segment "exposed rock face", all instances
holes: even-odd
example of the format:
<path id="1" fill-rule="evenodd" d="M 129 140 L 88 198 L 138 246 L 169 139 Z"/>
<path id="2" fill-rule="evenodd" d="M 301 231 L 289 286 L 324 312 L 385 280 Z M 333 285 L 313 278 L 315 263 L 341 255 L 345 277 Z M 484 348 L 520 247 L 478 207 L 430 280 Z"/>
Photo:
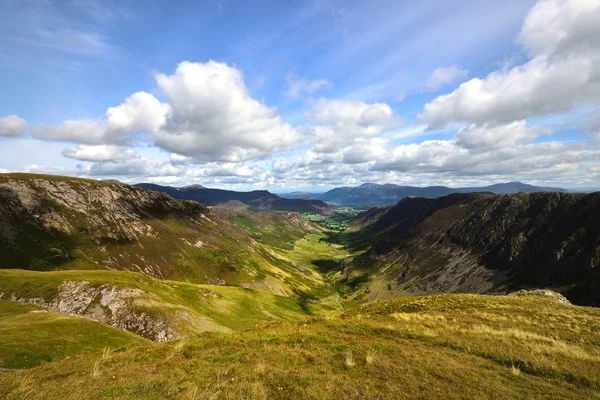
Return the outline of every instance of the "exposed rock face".
<path id="1" fill-rule="evenodd" d="M 436 199 L 418 198 L 406 198 L 384 212 L 380 209 L 362 216 L 376 220 L 361 230 L 360 235 L 372 238 L 369 251 L 355 261 L 355 268 L 375 268 L 374 272 L 390 285 L 389 294 L 403 293 L 462 292 L 504 292 L 521 288 L 557 288 L 577 304 L 600 305 L 600 193 L 585 194 L 563 193 L 521 193 L 512 195 L 470 194 L 456 194 Z M 380 291 L 379 296 L 387 297 Z"/>
<path id="2" fill-rule="evenodd" d="M 160 315 L 152 315 L 139 309 L 137 302 L 152 296 L 138 289 L 126 288 L 118 288 L 107 285 L 103 285 L 96 287 L 85 281 L 66 281 L 59 287 L 57 296 L 49 301 L 39 298 L 21 298 L 11 295 L 10 300 L 25 304 L 32 304 L 73 316 L 78 316 L 108 324 L 122 330 L 132 332 L 148 339 L 158 342 L 163 342 L 179 338 L 179 334 L 172 329 L 164 316 Z"/>
<path id="3" fill-rule="evenodd" d="M 23 218 L 23 212 L 38 217 L 44 227 L 64 233 L 72 233 L 78 227 L 60 212 L 65 210 L 85 215 L 87 227 L 91 233 L 97 230 L 104 231 L 111 238 L 132 241 L 142 236 L 152 235 L 152 228 L 140 220 L 148 217 L 169 214 L 181 216 L 196 217 L 206 209 L 198 203 L 181 201 L 177 201 L 170 197 L 158 192 L 140 190 L 132 186 L 117 183 L 103 184 L 83 180 L 65 181 L 42 179 L 10 179 L 0 185 L 0 211 L 4 215 L 15 214 Z M 119 232 L 114 232 L 110 229 L 118 223 Z"/>

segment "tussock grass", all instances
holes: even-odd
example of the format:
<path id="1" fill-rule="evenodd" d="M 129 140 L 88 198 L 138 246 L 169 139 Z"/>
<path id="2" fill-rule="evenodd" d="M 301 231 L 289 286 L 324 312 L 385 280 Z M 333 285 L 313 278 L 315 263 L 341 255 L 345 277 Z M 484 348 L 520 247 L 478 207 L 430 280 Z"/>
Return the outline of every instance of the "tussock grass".
<path id="1" fill-rule="evenodd" d="M 110 359 L 110 358 L 112 354 L 112 349 L 109 347 L 105 347 L 102 352 L 101 358 L 103 361 L 106 360 Z"/>
<path id="2" fill-rule="evenodd" d="M 511 366 L 511 371 L 513 375 L 518 376 L 519 376 L 521 372 L 519 368 L 514 365 Z"/>
<path id="3" fill-rule="evenodd" d="M 90 374 L 92 378 L 98 378 L 101 374 L 101 363 L 102 359 L 99 359 L 94 362 L 92 370 Z"/>
<path id="4" fill-rule="evenodd" d="M 376 354 L 375 350 L 371 349 L 367 351 L 367 353 L 365 359 L 366 364 L 369 365 L 374 363 L 376 359 Z"/>
<path id="5" fill-rule="evenodd" d="M 344 354 L 344 364 L 347 368 L 351 368 L 355 366 L 356 364 L 354 360 L 353 354 L 351 350 L 347 350 Z"/>

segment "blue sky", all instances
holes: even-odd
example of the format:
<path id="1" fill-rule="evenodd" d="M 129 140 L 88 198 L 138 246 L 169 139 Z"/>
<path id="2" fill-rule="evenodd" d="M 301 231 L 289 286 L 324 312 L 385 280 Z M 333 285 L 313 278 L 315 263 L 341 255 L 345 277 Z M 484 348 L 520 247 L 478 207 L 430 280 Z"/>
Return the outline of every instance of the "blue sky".
<path id="1" fill-rule="evenodd" d="M 597 187 L 600 180 L 598 67 L 600 36 L 600 0 L 433 1 L 204 1 L 0 0 L 0 157 L 0 170 L 40 172 L 179 185 L 199 183 L 215 187 L 321 190 L 340 185 L 354 185 L 369 181 L 414 184 L 478 185 L 514 180 L 571 187 Z"/>

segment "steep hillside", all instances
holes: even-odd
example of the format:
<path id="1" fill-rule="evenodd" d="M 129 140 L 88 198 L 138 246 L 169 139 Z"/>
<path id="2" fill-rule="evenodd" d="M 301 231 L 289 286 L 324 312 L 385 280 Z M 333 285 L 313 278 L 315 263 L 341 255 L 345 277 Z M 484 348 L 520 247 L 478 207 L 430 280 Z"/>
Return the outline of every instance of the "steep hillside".
<path id="1" fill-rule="evenodd" d="M 353 268 L 347 268 L 347 273 L 372 275 L 367 296 L 372 299 L 407 293 L 417 294 L 441 292 L 503 292 L 523 287 L 555 287 L 573 301 L 581 304 L 600 305 L 600 193 L 589 194 L 555 193 L 521 193 L 512 195 L 474 194 L 455 194 L 435 199 L 419 198 L 406 198 L 393 207 L 376 209 L 360 215 L 355 222 L 358 230 L 352 234 L 354 246 L 367 246 L 370 250 L 354 260 Z"/>
<path id="2" fill-rule="evenodd" d="M 0 375 L 0 399 L 161 399 L 170 398 L 193 399 L 401 399 L 428 398 L 460 399 L 481 398 L 508 399 L 571 399 L 594 398 L 600 396 L 600 313 L 598 309 L 574 306 L 557 301 L 555 297 L 523 294 L 507 296 L 455 295 L 400 298 L 368 305 L 337 318 L 313 319 L 292 323 L 273 322 L 236 334 L 206 333 L 174 343 L 148 345 L 125 351 L 105 351 L 102 355 L 88 354 L 44 365 L 28 370 Z"/>
<path id="3" fill-rule="evenodd" d="M 357 206 L 367 205 L 376 206 L 381 206 L 392 205 L 404 198 L 417 196 L 422 197 L 439 197 L 448 195 L 454 193 L 486 192 L 498 194 L 528 193 L 535 192 L 565 192 L 564 189 L 534 186 L 517 182 L 508 182 L 510 183 L 497 184 L 484 187 L 451 188 L 443 186 L 415 187 L 411 186 L 400 186 L 392 184 L 386 184 L 382 185 L 371 183 L 366 183 L 357 187 L 345 187 L 333 189 L 317 197 L 319 199 L 334 205 Z"/>
<path id="4" fill-rule="evenodd" d="M 276 294 L 290 295 L 297 291 L 309 291 L 322 284 L 317 273 L 308 274 L 287 260 L 272 254 L 272 250 L 257 238 L 252 238 L 233 221 L 195 202 L 175 199 L 166 194 L 117 183 L 58 177 L 21 174 L 7 174 L 0 177 L 0 269 L 15 268 L 34 270 L 48 270 L 117 269 L 141 272 L 155 277 L 210 284 L 262 287 Z M 278 213 L 271 219 L 295 234 L 278 240 L 293 242 L 306 234 L 319 232 L 319 228 L 305 221 Z"/>
<path id="5" fill-rule="evenodd" d="M 265 190 L 261 190 L 248 192 L 240 192 L 217 189 L 210 189 L 196 186 L 179 188 L 143 183 L 136 185 L 136 186 L 152 190 L 164 192 L 175 198 L 196 201 L 204 205 L 211 206 L 215 206 L 227 203 L 231 201 L 238 201 L 258 210 L 293 211 L 324 214 L 332 211 L 331 207 L 327 204 L 320 200 L 303 199 L 295 198 L 293 199 L 280 197 Z"/>

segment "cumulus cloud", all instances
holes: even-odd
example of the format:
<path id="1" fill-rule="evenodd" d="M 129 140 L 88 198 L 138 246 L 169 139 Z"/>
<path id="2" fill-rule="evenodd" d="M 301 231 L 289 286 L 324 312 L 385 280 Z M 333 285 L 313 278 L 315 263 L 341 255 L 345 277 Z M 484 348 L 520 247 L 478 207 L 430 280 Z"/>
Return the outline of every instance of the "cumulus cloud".
<path id="1" fill-rule="evenodd" d="M 426 84 L 427 89 L 435 91 L 446 85 L 451 83 L 459 79 L 463 79 L 468 75 L 468 71 L 459 67 L 455 65 L 449 67 L 439 68 L 433 71 L 431 75 L 428 78 Z"/>
<path id="2" fill-rule="evenodd" d="M 192 158 L 199 162 L 221 161 L 238 162 L 264 157 L 291 147 L 297 141 L 297 134 L 291 126 L 282 122 L 277 110 L 269 107 L 250 96 L 240 70 L 223 63 L 210 61 L 206 63 L 181 62 L 172 75 L 156 74 L 156 84 L 167 102 L 163 103 L 152 95 L 144 92 L 136 92 L 118 106 L 108 108 L 103 119 L 68 120 L 57 126 L 40 125 L 33 129 L 33 135 L 39 139 L 68 141 L 86 144 L 104 144 L 123 145 L 129 143 L 136 133 L 145 133 L 154 144 L 170 152 Z"/>
<path id="3" fill-rule="evenodd" d="M 310 129 L 314 137 L 314 151 L 324 153 L 332 153 L 354 144 L 357 139 L 378 137 L 384 130 L 397 126 L 401 121 L 393 112 L 390 106 L 384 103 L 368 104 L 360 101 L 340 100 L 333 100 L 321 98 L 313 101 L 311 106 L 306 114 L 307 118 L 315 124 Z"/>
<path id="4" fill-rule="evenodd" d="M 290 73 L 286 75 L 286 81 L 287 87 L 284 93 L 286 97 L 291 98 L 296 98 L 302 94 L 306 94 L 310 95 L 322 89 L 332 88 L 330 87 L 334 86 L 326 79 L 312 79 L 300 78 L 294 74 Z"/>
<path id="5" fill-rule="evenodd" d="M 577 52 L 598 49 L 600 28 L 598 23 L 600 14 L 600 2 L 596 0 L 541 0 L 529 12 L 518 38 L 518 42 L 523 45 L 532 57 L 543 55 Z"/>
<path id="6" fill-rule="evenodd" d="M 111 161 L 124 160 L 136 155 L 134 151 L 125 147 L 112 145 L 81 145 L 77 147 L 66 148 L 62 151 L 62 155 L 67 158 L 83 161 L 97 162 L 102 161 Z"/>
<path id="7" fill-rule="evenodd" d="M 494 177 L 502 177 L 506 179 L 522 177 L 526 179 L 555 177 L 560 176 L 562 180 L 568 177 L 588 179 L 582 171 L 591 164 L 597 165 L 600 158 L 600 151 L 577 146 L 571 146 L 558 142 L 551 142 L 536 144 L 524 144 L 513 147 L 504 147 L 486 151 L 475 151 L 462 147 L 455 141 L 426 141 L 418 144 L 401 145 L 395 148 L 387 158 L 380 160 L 373 164 L 372 170 L 379 171 L 400 171 L 398 172 L 449 174 L 456 177 Z"/>
<path id="8" fill-rule="evenodd" d="M 22 118 L 17 115 L 8 115 L 0 118 L 0 136 L 5 137 L 18 137 L 23 136 L 27 127 L 27 122 Z"/>
<path id="9" fill-rule="evenodd" d="M 483 79 L 475 78 L 464 83 L 452 93 L 438 97 L 426 105 L 419 119 L 434 128 L 452 123 L 498 124 L 521 120 L 531 116 L 567 111 L 579 106 L 589 104 L 599 105 L 600 99 L 600 13 L 600 0 L 541 0 L 532 9 L 527 16 L 518 39 L 531 58 L 527 63 L 509 69 L 493 72 Z"/>
<path id="10" fill-rule="evenodd" d="M 172 114 L 163 128 L 153 133 L 152 137 L 157 145 L 169 151 L 204 161 L 219 161 L 238 162 L 267 156 L 275 152 L 287 149 L 296 142 L 296 134 L 292 127 L 282 122 L 276 109 L 270 108 L 250 96 L 240 70 L 222 63 L 211 61 L 204 63 L 182 62 L 172 75 L 158 74 L 156 78 L 157 84 L 172 109 Z"/>
<path id="11" fill-rule="evenodd" d="M 167 116 L 171 113 L 169 105 L 162 103 L 151 94 L 144 92 L 137 92 L 128 97 L 121 105 L 108 108 L 105 114 L 105 118 L 96 120 L 92 119 L 72 120 L 65 121 L 58 126 L 40 125 L 34 128 L 32 132 L 33 136 L 40 139 L 49 140 L 67 141 L 88 144 L 126 144 L 135 133 L 152 132 L 157 130 L 165 124 Z"/>
<path id="12" fill-rule="evenodd" d="M 185 175 L 182 167 L 173 165 L 167 162 L 154 161 L 140 156 L 136 154 L 132 154 L 132 156 L 128 158 L 103 161 L 94 162 L 84 166 L 80 164 L 78 174 L 94 177 L 100 177 L 104 178 L 117 176 L 129 178 L 152 177 L 162 177 L 179 175 L 183 177 Z"/>
<path id="13" fill-rule="evenodd" d="M 544 133 L 549 133 L 549 130 L 539 127 L 528 127 L 526 121 L 516 121 L 508 124 L 491 126 L 485 126 L 470 125 L 459 130 L 456 135 L 457 143 L 460 146 L 475 151 L 484 151 L 496 148 L 504 148 L 521 144 L 529 143 Z"/>

